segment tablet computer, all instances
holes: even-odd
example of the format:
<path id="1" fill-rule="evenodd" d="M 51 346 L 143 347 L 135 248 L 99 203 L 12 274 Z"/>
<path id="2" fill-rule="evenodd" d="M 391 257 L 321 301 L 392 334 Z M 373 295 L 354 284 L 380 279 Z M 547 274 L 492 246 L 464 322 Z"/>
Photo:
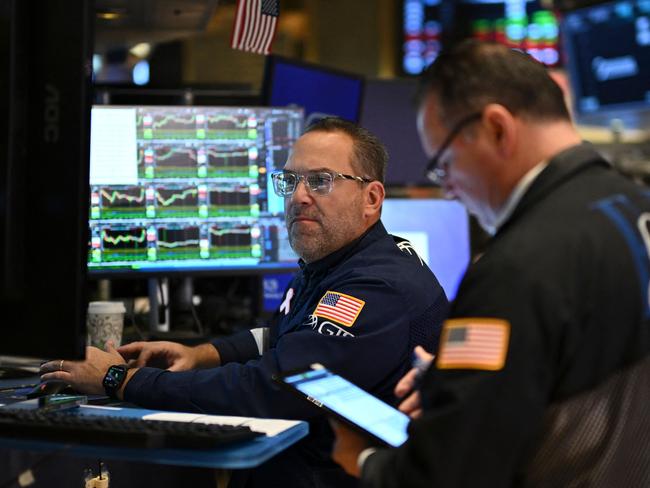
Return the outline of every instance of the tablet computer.
<path id="1" fill-rule="evenodd" d="M 296 371 L 274 376 L 274 379 L 287 388 L 326 411 L 332 416 L 364 434 L 379 444 L 396 447 L 405 442 L 408 436 L 407 429 L 410 420 L 408 416 L 319 364 L 313 364 L 308 368 L 301 371 Z"/>

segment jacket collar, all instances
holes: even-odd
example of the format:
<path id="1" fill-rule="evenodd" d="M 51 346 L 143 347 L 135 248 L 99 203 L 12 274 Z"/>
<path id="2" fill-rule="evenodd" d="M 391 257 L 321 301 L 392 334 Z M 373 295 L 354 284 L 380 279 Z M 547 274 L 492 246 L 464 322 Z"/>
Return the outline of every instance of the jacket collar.
<path id="1" fill-rule="evenodd" d="M 350 256 L 367 247 L 371 244 L 387 234 L 387 232 L 380 220 L 374 224 L 363 234 L 359 237 L 343 247 L 320 259 L 311 263 L 306 263 L 300 258 L 299 265 L 304 273 L 310 274 L 322 272 L 337 265 L 345 260 Z"/>
<path id="2" fill-rule="evenodd" d="M 530 208 L 575 175 L 589 168 L 597 166 L 609 167 L 611 166 L 591 144 L 586 141 L 578 145 L 573 146 L 559 153 L 552 158 L 547 166 L 536 179 L 524 195 L 510 217 L 499 230 L 498 234 L 516 220 Z"/>

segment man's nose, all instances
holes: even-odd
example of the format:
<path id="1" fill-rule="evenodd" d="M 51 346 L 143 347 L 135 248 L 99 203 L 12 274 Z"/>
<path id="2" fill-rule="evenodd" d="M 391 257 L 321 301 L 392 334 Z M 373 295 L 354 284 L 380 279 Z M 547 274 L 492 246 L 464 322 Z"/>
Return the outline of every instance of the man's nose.
<path id="1" fill-rule="evenodd" d="M 300 178 L 297 183 L 294 191 L 290 198 L 293 203 L 302 203 L 300 204 L 310 203 L 313 199 L 312 195 L 307 186 L 307 184 L 303 178 Z"/>

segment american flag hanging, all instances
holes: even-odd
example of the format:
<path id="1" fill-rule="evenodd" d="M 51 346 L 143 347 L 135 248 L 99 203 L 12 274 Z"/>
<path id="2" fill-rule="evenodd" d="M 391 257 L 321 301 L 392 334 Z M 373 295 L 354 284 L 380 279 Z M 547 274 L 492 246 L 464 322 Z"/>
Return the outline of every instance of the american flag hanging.
<path id="1" fill-rule="evenodd" d="M 274 37 L 277 21 L 279 14 L 279 0 L 238 0 L 231 40 L 231 48 L 252 52 L 260 54 L 269 54 Z"/>
<path id="2" fill-rule="evenodd" d="M 353 325 L 366 302 L 351 296 L 336 292 L 328 291 L 321 299 L 313 314 L 315 316 L 333 320 L 345 326 L 350 327 Z"/>

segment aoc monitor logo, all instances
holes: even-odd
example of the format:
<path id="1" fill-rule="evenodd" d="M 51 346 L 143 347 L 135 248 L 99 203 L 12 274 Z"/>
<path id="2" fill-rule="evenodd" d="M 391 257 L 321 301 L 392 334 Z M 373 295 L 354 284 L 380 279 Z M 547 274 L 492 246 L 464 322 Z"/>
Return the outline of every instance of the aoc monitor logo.
<path id="1" fill-rule="evenodd" d="M 52 84 L 48 83 L 45 86 L 44 121 L 44 134 L 43 132 L 44 141 L 50 143 L 57 143 L 59 140 L 60 106 L 60 101 L 59 90 Z"/>

